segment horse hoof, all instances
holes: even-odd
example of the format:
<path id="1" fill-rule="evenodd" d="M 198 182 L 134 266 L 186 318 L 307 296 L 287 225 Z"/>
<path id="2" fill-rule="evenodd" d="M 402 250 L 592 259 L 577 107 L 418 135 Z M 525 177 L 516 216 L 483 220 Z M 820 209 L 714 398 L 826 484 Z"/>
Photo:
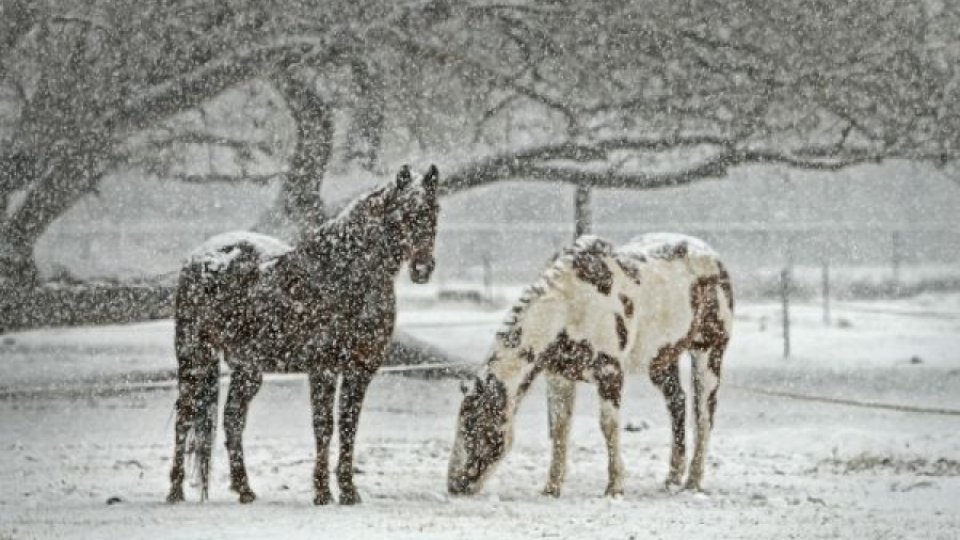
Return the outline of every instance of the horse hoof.
<path id="1" fill-rule="evenodd" d="M 324 506 L 330 503 L 332 498 L 329 492 L 325 492 L 327 493 L 322 493 L 315 495 L 313 503 L 318 506 Z"/>
<path id="2" fill-rule="evenodd" d="M 608 487 L 605 492 L 605 496 L 611 498 L 618 499 L 623 497 L 624 491 L 622 487 Z"/>
<path id="3" fill-rule="evenodd" d="M 242 504 L 248 504 L 253 502 L 256 498 L 255 493 L 251 490 L 240 491 L 239 498 L 239 502 Z"/>
<path id="4" fill-rule="evenodd" d="M 666 492 L 671 493 L 675 493 L 680 491 L 682 483 L 680 479 L 675 477 L 668 477 L 664 483 L 663 487 Z"/>
<path id="5" fill-rule="evenodd" d="M 341 491 L 339 499 L 339 503 L 342 505 L 355 505 L 361 503 L 361 498 L 358 492 L 354 489 L 349 489 L 351 490 Z"/>
<path id="6" fill-rule="evenodd" d="M 172 490 L 166 498 L 166 502 L 170 504 L 174 504 L 179 503 L 184 501 L 184 497 L 182 489 L 180 490 Z"/>
<path id="7" fill-rule="evenodd" d="M 683 489 L 688 491 L 701 492 L 703 491 L 701 484 L 702 483 L 698 481 L 688 480 L 684 486 Z"/>
<path id="8" fill-rule="evenodd" d="M 561 492 L 560 487 L 556 486 L 549 485 L 543 489 L 541 493 L 544 497 L 545 496 L 556 498 L 560 497 Z"/>

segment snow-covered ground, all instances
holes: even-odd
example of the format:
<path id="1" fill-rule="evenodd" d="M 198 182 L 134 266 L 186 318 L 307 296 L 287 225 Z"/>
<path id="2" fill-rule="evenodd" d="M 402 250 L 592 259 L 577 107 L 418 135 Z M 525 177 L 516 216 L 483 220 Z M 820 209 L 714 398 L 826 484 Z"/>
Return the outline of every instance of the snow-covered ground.
<path id="1" fill-rule="evenodd" d="M 149 379 L 174 369 L 170 321 L 111 327 L 36 330 L 0 336 L 0 538 L 368 538 L 692 538 L 955 538 L 960 536 L 960 416 L 906 412 L 761 395 L 757 390 L 942 409 L 960 409 L 960 294 L 894 301 L 835 304 L 832 325 L 824 326 L 818 305 L 793 306 L 793 358 L 781 358 L 780 308 L 774 304 L 739 305 L 733 341 L 727 359 L 704 494 L 667 494 L 660 487 L 667 469 L 669 430 L 663 401 L 643 376 L 629 377 L 624 412 L 623 450 L 629 473 L 623 500 L 604 499 L 606 460 L 592 388 L 581 387 L 571 443 L 571 466 L 561 499 L 545 499 L 538 494 L 546 477 L 548 443 L 542 383 L 538 382 L 520 411 L 515 450 L 479 496 L 449 499 L 445 490 L 445 472 L 460 395 L 454 380 L 428 381 L 395 375 L 378 376 L 369 394 L 359 434 L 357 482 L 365 501 L 359 507 L 314 507 L 311 502 L 312 439 L 306 385 L 302 377 L 272 377 L 254 402 L 245 439 L 251 482 L 259 497 L 253 505 L 240 505 L 227 487 L 225 452 L 217 445 L 212 501 L 199 505 L 196 490 L 188 490 L 189 503 L 173 506 L 164 503 L 172 442 L 174 390 L 168 386 L 93 393 L 92 388 L 123 387 L 123 381 Z M 503 311 L 421 301 L 402 312 L 400 328 L 467 360 L 481 360 Z"/>

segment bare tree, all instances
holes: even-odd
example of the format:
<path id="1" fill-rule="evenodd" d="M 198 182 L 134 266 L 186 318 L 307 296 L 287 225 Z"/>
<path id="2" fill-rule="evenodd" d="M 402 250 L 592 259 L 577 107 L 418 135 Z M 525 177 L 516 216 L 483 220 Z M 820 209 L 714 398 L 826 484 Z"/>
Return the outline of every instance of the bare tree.
<path id="1" fill-rule="evenodd" d="M 4 25 L 0 48 L 3 84 L 14 88 L 18 111 L 10 143 L 0 150 L 0 182 L 5 208 L 13 192 L 23 192 L 21 201 L 3 215 L 0 224 L 0 272 L 15 283 L 30 282 L 36 277 L 31 248 L 50 223 L 83 196 L 91 192 L 105 173 L 118 163 L 131 160 L 130 139 L 150 140 L 141 135 L 170 117 L 197 107 L 226 90 L 256 78 L 275 82 L 295 120 L 298 142 L 291 158 L 286 193 L 299 214 L 320 212 L 319 202 L 309 195 L 318 193 L 328 153 L 323 150 L 330 140 L 327 108 L 313 86 L 303 80 L 304 73 L 340 61 L 347 39 L 339 36 L 354 23 L 347 1 L 341 10 L 327 2 L 231 2 L 167 1 L 144 4 L 132 1 L 47 3 L 24 0 L 4 0 L 1 5 Z"/>
<path id="2" fill-rule="evenodd" d="M 184 0 L 143 3 L 128 0 L 93 2 L 94 8 L 19 0 L 0 0 L 0 82 L 14 89 L 19 110 L 10 143 L 0 148 L 0 191 L 5 197 L 18 190 L 25 195 L 0 226 L 4 273 L 21 279 L 32 274 L 31 246 L 51 221 L 92 189 L 108 169 L 150 150 L 145 133 L 237 86 L 260 80 L 280 96 L 297 132 L 285 166 L 284 207 L 302 226 L 322 218 L 323 206 L 317 194 L 337 136 L 333 110 L 350 109 L 345 157 L 374 169 L 382 147 L 442 154 L 447 161 L 444 189 L 449 192 L 508 178 L 570 182 L 580 186 L 656 188 L 722 176 L 736 166 L 757 162 L 824 170 L 895 158 L 950 163 L 958 156 L 958 27 L 960 11 L 954 4 L 905 0 L 779 0 L 763 3 L 746 0 L 545 1 L 460 3 L 447 0 L 310 2 L 236 0 L 214 3 Z M 202 130 L 193 143 L 229 146 L 256 158 L 258 141 L 204 140 Z"/>

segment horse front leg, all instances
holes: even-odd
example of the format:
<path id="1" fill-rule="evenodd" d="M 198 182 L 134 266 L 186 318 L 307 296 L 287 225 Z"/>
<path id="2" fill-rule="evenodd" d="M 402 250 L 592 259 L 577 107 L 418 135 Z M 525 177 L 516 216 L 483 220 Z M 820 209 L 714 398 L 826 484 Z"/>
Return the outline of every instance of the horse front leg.
<path id="1" fill-rule="evenodd" d="M 336 375 L 331 371 L 317 365 L 309 374 L 313 425 L 316 447 L 316 457 L 314 475 L 315 505 L 327 505 L 331 500 L 331 495 L 329 487 L 329 445 L 332 434 L 333 424 L 333 405 L 336 388 Z"/>
<path id="2" fill-rule="evenodd" d="M 552 453 L 548 479 L 542 493 L 548 496 L 559 497 L 566 472 L 566 456 L 571 420 L 575 397 L 575 382 L 553 373 L 547 373 L 548 416 L 549 428 L 552 444 Z"/>
<path id="3" fill-rule="evenodd" d="M 343 375 L 340 392 L 339 403 L 339 418 L 338 425 L 339 429 L 340 449 L 337 470 L 337 478 L 340 495 L 340 504 L 347 505 L 357 504 L 361 502 L 361 498 L 354 485 L 353 478 L 353 463 L 354 445 L 358 427 L 360 414 L 365 394 L 373 374 L 366 372 Z"/>
<path id="4" fill-rule="evenodd" d="M 608 455 L 608 484 L 604 495 L 614 497 L 623 496 L 623 485 L 624 467 L 621 454 L 619 420 L 623 389 L 623 373 L 618 361 L 600 352 L 601 364 L 596 377 L 600 401 L 600 419 L 601 429 L 605 439 Z"/>
<path id="5" fill-rule="evenodd" d="M 242 435 L 245 425 L 249 404 L 260 388 L 262 383 L 262 373 L 257 370 L 240 370 L 232 374 L 224 412 L 225 445 L 228 452 L 230 468 L 231 489 L 239 494 L 239 503 L 250 503 L 257 497 L 250 487 L 244 461 L 242 442 Z"/>

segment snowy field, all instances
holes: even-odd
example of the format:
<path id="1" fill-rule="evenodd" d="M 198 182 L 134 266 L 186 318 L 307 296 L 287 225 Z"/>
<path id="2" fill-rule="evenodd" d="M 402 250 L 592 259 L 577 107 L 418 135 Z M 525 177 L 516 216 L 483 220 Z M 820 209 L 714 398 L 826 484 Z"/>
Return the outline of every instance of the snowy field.
<path id="1" fill-rule="evenodd" d="M 480 496 L 450 499 L 445 491 L 445 471 L 460 394 L 453 379 L 430 381 L 396 375 L 378 376 L 369 393 L 359 433 L 357 483 L 365 502 L 359 507 L 313 507 L 311 489 L 313 446 L 305 380 L 301 377 L 271 377 L 253 404 L 245 439 L 252 485 L 260 498 L 251 505 L 240 505 L 228 488 L 225 451 L 217 445 L 211 501 L 199 505 L 197 489 L 187 489 L 188 503 L 172 506 L 164 503 L 172 443 L 174 390 L 167 384 L 129 386 L 173 370 L 172 323 L 164 321 L 124 326 L 28 331 L 0 337 L 0 539 L 44 538 L 704 538 L 958 538 L 960 528 L 960 416 L 853 406 L 758 393 L 763 391 L 935 409 L 960 410 L 960 294 L 893 301 L 835 304 L 832 326 L 823 326 L 818 305 L 794 306 L 793 359 L 783 360 L 778 305 L 765 303 L 740 305 L 731 348 L 727 358 L 704 493 L 667 493 L 660 488 L 667 469 L 669 429 L 663 401 L 643 376 L 629 377 L 622 442 L 628 475 L 623 499 L 603 499 L 607 465 L 592 387 L 580 387 L 571 446 L 571 465 L 563 495 L 555 500 L 538 495 L 546 477 L 548 443 L 542 381 L 537 383 L 520 411 L 515 449 Z M 479 361 L 491 340 L 502 310 L 413 302 L 401 315 L 401 328 L 464 359 Z"/>

